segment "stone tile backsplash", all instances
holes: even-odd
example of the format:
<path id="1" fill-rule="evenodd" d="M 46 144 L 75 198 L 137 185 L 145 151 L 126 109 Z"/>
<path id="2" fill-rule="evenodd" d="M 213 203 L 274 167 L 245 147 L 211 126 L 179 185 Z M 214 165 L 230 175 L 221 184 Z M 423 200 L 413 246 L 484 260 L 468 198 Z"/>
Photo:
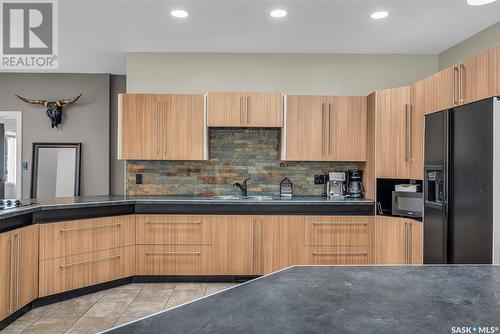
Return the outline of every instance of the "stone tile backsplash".
<path id="1" fill-rule="evenodd" d="M 249 177 L 249 192 L 267 195 L 279 195 L 279 182 L 286 176 L 294 183 L 294 195 L 320 195 L 323 190 L 323 185 L 314 185 L 314 174 L 359 168 L 358 164 L 354 163 L 334 162 L 287 162 L 279 160 L 280 150 L 280 129 L 225 129 L 211 129 L 209 145 L 211 159 L 207 161 L 127 161 L 127 183 L 126 187 L 128 195 L 222 195 L 239 194 L 239 190 L 231 186 L 235 182 L 240 182 Z M 143 174 L 143 184 L 135 184 L 135 177 L 137 173 Z"/>

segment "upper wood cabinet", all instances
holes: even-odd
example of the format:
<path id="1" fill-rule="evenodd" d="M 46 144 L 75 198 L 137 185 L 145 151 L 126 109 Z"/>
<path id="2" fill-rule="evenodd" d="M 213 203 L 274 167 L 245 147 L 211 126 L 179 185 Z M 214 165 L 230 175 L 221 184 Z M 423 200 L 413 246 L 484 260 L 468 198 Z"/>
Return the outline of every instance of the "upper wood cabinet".
<path id="1" fill-rule="evenodd" d="M 120 94 L 119 99 L 119 159 L 128 160 L 207 160 L 207 130 L 203 95 L 173 94 Z"/>
<path id="2" fill-rule="evenodd" d="M 280 93 L 250 93 L 228 92 L 212 92 L 208 94 L 208 126 L 213 127 L 282 127 L 282 99 Z"/>
<path id="3" fill-rule="evenodd" d="M 423 236 L 422 223 L 414 220 L 395 217 L 376 216 L 375 221 L 375 264 L 423 264 Z"/>
<path id="4" fill-rule="evenodd" d="M 384 90 L 376 92 L 376 177 L 381 178 L 423 179 L 423 129 L 424 117 L 423 108 L 415 105 L 419 99 L 426 103 L 425 84 L 420 84 L 413 87 L 404 87 Z"/>
<path id="5" fill-rule="evenodd" d="M 282 160 L 297 161 L 365 161 L 367 152 L 367 98 L 355 96 L 291 96 L 286 96 L 285 124 L 282 134 L 283 138 L 282 145 Z"/>
<path id="6" fill-rule="evenodd" d="M 410 147 L 410 138 L 411 134 L 410 125 L 410 87 L 399 88 L 377 91 L 376 96 L 376 176 L 380 178 L 410 178 L 411 172 Z"/>
<path id="7" fill-rule="evenodd" d="M 8 316 L 32 301 L 38 297 L 38 224 L 22 228 L 0 234 L 0 320 Z"/>
<path id="8" fill-rule="evenodd" d="M 459 87 L 460 95 L 459 104 L 468 103 L 484 99 L 495 95 L 495 68 L 496 48 L 491 48 L 482 53 L 468 58 L 459 65 Z"/>

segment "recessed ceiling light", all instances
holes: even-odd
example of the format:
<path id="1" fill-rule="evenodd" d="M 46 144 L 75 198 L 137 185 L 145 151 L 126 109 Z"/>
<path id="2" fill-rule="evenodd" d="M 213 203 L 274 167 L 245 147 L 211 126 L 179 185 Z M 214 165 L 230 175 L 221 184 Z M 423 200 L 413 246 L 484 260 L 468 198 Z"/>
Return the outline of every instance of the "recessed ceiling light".
<path id="1" fill-rule="evenodd" d="M 170 14 L 174 17 L 179 18 L 185 18 L 189 16 L 189 13 L 187 11 L 179 9 L 175 10 L 172 10 Z"/>
<path id="2" fill-rule="evenodd" d="M 385 18 L 389 16 L 389 13 L 386 11 L 378 11 L 371 14 L 371 16 L 372 19 L 381 19 Z"/>
<path id="3" fill-rule="evenodd" d="M 275 9 L 270 12 L 270 15 L 275 18 L 281 18 L 286 16 L 287 15 L 287 11 L 282 9 Z"/>
<path id="4" fill-rule="evenodd" d="M 467 0 L 467 3 L 472 6 L 479 6 L 489 4 L 494 2 L 497 0 Z"/>

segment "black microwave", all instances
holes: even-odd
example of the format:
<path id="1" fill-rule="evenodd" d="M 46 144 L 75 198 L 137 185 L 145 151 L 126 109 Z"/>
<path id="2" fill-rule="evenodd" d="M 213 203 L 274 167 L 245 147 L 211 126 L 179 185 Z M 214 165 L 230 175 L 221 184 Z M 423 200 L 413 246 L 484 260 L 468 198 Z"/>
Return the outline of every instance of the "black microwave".
<path id="1" fill-rule="evenodd" d="M 423 204 L 423 199 L 422 192 L 410 192 L 392 191 L 392 215 L 395 216 L 422 218 Z"/>

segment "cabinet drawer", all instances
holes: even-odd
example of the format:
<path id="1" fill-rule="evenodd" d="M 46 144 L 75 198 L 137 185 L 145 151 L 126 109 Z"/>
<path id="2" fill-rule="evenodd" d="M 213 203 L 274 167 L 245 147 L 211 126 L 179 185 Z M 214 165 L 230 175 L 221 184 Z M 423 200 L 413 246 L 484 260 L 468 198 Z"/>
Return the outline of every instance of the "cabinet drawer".
<path id="1" fill-rule="evenodd" d="M 200 216 L 143 215 L 138 215 L 136 224 L 137 244 L 164 245 L 198 245 L 210 243 L 209 223 Z"/>
<path id="2" fill-rule="evenodd" d="M 41 297 L 84 287 L 134 275 L 134 246 L 127 247 L 119 248 L 83 254 L 40 261 L 39 272 L 40 270 L 40 289 L 39 294 Z"/>
<path id="3" fill-rule="evenodd" d="M 306 224 L 306 245 L 323 246 L 367 246 L 372 245 L 372 223 L 371 225 L 372 217 L 356 216 L 348 217 L 341 216 L 337 217 L 311 217 Z"/>
<path id="4" fill-rule="evenodd" d="M 40 225 L 40 260 L 50 259 L 60 257 L 68 256 L 132 245 L 135 243 L 135 216 L 125 216 L 109 217 L 43 224 Z"/>
<path id="5" fill-rule="evenodd" d="M 137 275 L 202 275 L 211 274 L 211 255 L 210 257 L 211 246 L 204 246 L 198 245 L 192 246 L 166 245 L 138 245 L 136 249 L 136 271 Z"/>
<path id="6" fill-rule="evenodd" d="M 330 246 L 306 246 L 306 260 L 307 264 L 316 265 L 346 265 L 369 264 L 373 264 L 373 252 L 371 247 L 361 246 L 348 247 L 340 246 L 342 247 Z"/>

